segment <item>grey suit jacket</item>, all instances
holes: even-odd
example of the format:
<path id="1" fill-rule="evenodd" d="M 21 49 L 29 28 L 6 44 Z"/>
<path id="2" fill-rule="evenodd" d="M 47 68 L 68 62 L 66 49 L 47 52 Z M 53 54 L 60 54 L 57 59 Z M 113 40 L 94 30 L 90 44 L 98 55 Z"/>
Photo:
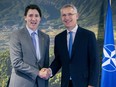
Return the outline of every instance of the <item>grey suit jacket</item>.
<path id="1" fill-rule="evenodd" d="M 24 28 L 13 32 L 10 38 L 10 57 L 12 65 L 12 71 L 10 80 L 9 87 L 48 87 L 48 80 L 41 79 L 38 75 L 39 70 L 43 67 L 48 67 L 49 65 L 49 36 L 39 30 L 38 31 L 39 42 L 40 52 L 41 57 L 39 61 L 38 61 L 36 57 L 36 53 L 32 42 L 31 37 L 27 29 L 25 28 Z"/>

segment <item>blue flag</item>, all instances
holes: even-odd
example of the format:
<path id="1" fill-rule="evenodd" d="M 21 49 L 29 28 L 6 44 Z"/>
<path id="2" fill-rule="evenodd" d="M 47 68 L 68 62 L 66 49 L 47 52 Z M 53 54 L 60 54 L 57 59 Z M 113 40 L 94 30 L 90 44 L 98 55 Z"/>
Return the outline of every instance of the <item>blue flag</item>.
<path id="1" fill-rule="evenodd" d="M 116 87 L 116 53 L 114 39 L 113 27 L 112 18 L 112 13 L 110 4 L 110 0 L 108 0 L 108 6 L 106 20 L 105 34 L 104 39 L 103 53 L 102 66 L 101 82 L 101 87 Z"/>

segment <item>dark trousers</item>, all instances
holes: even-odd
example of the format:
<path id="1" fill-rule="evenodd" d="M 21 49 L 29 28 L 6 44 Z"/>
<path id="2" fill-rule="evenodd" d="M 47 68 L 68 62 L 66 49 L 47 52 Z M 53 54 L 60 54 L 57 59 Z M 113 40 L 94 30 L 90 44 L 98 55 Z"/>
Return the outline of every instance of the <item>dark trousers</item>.
<path id="1" fill-rule="evenodd" d="M 68 87 L 73 87 L 72 80 L 69 80 L 69 84 Z"/>

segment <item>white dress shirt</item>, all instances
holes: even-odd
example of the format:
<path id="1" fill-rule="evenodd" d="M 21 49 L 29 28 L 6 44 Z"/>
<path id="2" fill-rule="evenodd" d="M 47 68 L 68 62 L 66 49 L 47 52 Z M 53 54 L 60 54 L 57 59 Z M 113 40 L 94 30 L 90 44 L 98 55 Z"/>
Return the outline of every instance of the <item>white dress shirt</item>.
<path id="1" fill-rule="evenodd" d="M 26 26 L 27 29 L 31 37 L 31 34 L 34 32 L 36 32 L 35 36 L 36 42 L 36 55 L 38 60 L 40 60 L 40 55 L 41 57 L 40 53 L 39 40 L 37 29 L 36 31 L 34 31 L 28 28 L 28 26 Z"/>
<path id="2" fill-rule="evenodd" d="M 78 25 L 77 25 L 70 31 L 67 29 L 67 46 L 69 50 L 69 36 L 70 38 L 69 32 L 73 32 L 72 33 L 73 41 L 74 43 L 75 36 L 77 31 Z"/>

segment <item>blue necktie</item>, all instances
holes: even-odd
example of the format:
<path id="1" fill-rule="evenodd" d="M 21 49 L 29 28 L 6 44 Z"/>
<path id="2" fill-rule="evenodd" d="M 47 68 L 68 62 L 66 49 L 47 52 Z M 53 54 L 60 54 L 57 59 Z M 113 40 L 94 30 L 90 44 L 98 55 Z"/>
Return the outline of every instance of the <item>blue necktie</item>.
<path id="1" fill-rule="evenodd" d="M 36 51 L 36 39 L 35 38 L 36 32 L 32 32 L 34 33 L 31 33 L 32 41 L 35 48 Z"/>
<path id="2" fill-rule="evenodd" d="M 37 45 L 38 43 L 36 41 L 36 37 L 34 37 L 38 34 L 36 32 L 32 32 L 34 33 L 31 33 L 32 40 L 36 53 L 37 60 L 40 60 L 40 55 L 39 57 L 40 53 L 38 49 L 40 49 L 36 47 L 39 47 Z"/>
<path id="3" fill-rule="evenodd" d="M 70 37 L 69 38 L 69 55 L 71 59 L 71 55 L 72 49 L 73 40 L 72 33 L 74 32 L 69 32 Z"/>

